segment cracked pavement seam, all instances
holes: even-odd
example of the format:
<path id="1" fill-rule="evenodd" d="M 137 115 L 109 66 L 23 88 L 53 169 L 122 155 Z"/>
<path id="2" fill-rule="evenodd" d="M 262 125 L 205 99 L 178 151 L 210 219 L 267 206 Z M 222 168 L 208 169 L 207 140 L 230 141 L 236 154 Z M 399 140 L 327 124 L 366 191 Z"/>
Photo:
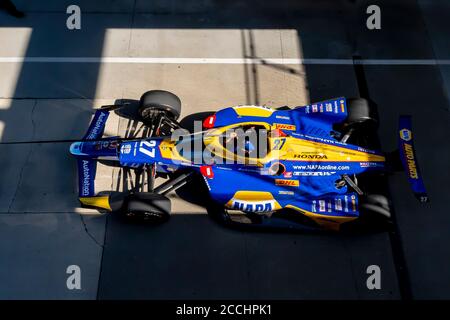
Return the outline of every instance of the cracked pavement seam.
<path id="1" fill-rule="evenodd" d="M 20 171 L 17 185 L 12 199 L 8 207 L 8 211 L 6 212 L 10 213 L 11 211 L 12 206 L 15 201 L 19 188 L 21 184 L 24 170 L 28 163 L 30 158 L 33 151 L 34 144 L 31 144 L 29 151 L 22 167 Z M 34 114 L 38 101 L 36 100 L 35 99 L 32 109 L 30 118 L 32 127 L 32 134 L 30 140 L 33 141 L 35 136 L 35 129 Z"/>
<path id="2" fill-rule="evenodd" d="M 104 244 L 101 244 L 89 231 L 86 222 L 84 220 L 82 215 L 80 214 L 79 214 L 81 222 L 86 233 L 95 243 L 97 245 L 103 249 L 104 248 Z"/>

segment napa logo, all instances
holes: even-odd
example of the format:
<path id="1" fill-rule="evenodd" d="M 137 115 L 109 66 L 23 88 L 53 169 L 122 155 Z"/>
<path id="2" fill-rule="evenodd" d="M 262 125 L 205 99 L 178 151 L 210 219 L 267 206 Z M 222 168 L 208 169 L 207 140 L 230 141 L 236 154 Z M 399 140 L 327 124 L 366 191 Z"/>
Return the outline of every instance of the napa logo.
<path id="1" fill-rule="evenodd" d="M 405 143 L 404 146 L 404 150 L 406 158 L 406 165 L 407 163 L 409 177 L 413 179 L 419 179 L 418 174 L 417 166 L 416 165 L 414 153 L 413 149 L 411 145 Z"/>
<path id="2" fill-rule="evenodd" d="M 264 212 L 273 211 L 275 206 L 275 202 L 274 200 L 262 201 L 249 201 L 233 200 L 231 205 L 231 209 L 238 210 L 245 212 Z"/>
<path id="3" fill-rule="evenodd" d="M 412 132 L 410 130 L 406 129 L 402 129 L 401 131 L 400 129 L 400 136 L 402 140 L 406 141 L 410 141 L 412 138 Z"/>

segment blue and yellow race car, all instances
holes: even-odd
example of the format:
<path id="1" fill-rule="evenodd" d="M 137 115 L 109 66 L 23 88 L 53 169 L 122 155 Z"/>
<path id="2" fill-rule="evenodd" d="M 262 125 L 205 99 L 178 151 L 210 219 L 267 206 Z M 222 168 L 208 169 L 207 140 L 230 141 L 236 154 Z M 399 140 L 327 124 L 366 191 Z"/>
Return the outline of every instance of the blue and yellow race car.
<path id="1" fill-rule="evenodd" d="M 121 112 L 127 105 L 104 106 L 96 112 L 84 138 L 70 146 L 70 152 L 77 158 L 79 178 L 79 199 L 82 205 L 125 213 L 129 217 L 136 217 L 151 221 L 165 221 L 169 217 L 171 206 L 166 194 L 183 186 L 195 177 L 204 185 L 205 201 L 209 214 L 227 225 L 260 228 L 307 230 L 340 230 L 371 226 L 390 226 L 391 212 L 383 181 L 385 174 L 404 167 L 413 190 L 420 201 L 429 201 L 414 152 L 410 117 L 402 116 L 399 123 L 399 150 L 390 154 L 379 151 L 376 133 L 378 121 L 374 104 L 362 98 L 349 99 L 342 97 L 294 108 L 282 107 L 275 109 L 264 106 L 248 105 L 229 107 L 208 115 L 194 132 L 189 132 L 177 121 L 181 111 L 181 101 L 175 94 L 166 91 L 154 90 L 145 93 L 140 100 L 136 119 L 142 121 L 147 130 L 144 137 L 137 138 L 103 137 L 106 122 L 111 111 Z M 130 168 L 146 176 L 146 191 L 96 193 L 94 186 L 97 161 L 112 165 Z M 155 188 L 156 177 L 163 177 L 167 180 Z"/>

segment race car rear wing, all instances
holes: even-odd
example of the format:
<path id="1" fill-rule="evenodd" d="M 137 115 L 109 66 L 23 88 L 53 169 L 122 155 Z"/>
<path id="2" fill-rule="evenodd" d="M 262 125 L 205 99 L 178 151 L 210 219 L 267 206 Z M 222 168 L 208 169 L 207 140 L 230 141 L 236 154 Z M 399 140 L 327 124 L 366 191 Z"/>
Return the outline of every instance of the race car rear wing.
<path id="1" fill-rule="evenodd" d="M 411 117 L 403 115 L 399 119 L 399 152 L 402 164 L 407 174 L 410 185 L 417 199 L 421 202 L 429 202 L 429 200 L 420 171 L 419 166 L 415 152 L 413 140 L 412 130 L 412 126 Z"/>

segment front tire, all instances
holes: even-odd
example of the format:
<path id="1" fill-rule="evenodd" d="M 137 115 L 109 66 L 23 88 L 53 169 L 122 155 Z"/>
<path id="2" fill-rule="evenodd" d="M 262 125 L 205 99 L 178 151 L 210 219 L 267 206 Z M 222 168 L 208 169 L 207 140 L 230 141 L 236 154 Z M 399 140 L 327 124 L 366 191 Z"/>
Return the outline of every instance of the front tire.
<path id="1" fill-rule="evenodd" d="M 139 104 L 139 113 L 145 121 L 153 116 L 153 111 L 164 111 L 168 116 L 175 120 L 179 118 L 181 111 L 181 100 L 174 94 L 170 92 L 162 90 L 153 90 L 145 92 L 141 97 Z"/>
<path id="2" fill-rule="evenodd" d="M 158 194 L 154 193 L 144 192 L 138 192 L 130 195 L 128 201 L 126 209 L 126 217 L 132 220 L 136 220 L 148 222 L 153 223 L 161 223 L 165 222 L 170 219 L 171 204 L 170 200 L 163 195 Z"/>

